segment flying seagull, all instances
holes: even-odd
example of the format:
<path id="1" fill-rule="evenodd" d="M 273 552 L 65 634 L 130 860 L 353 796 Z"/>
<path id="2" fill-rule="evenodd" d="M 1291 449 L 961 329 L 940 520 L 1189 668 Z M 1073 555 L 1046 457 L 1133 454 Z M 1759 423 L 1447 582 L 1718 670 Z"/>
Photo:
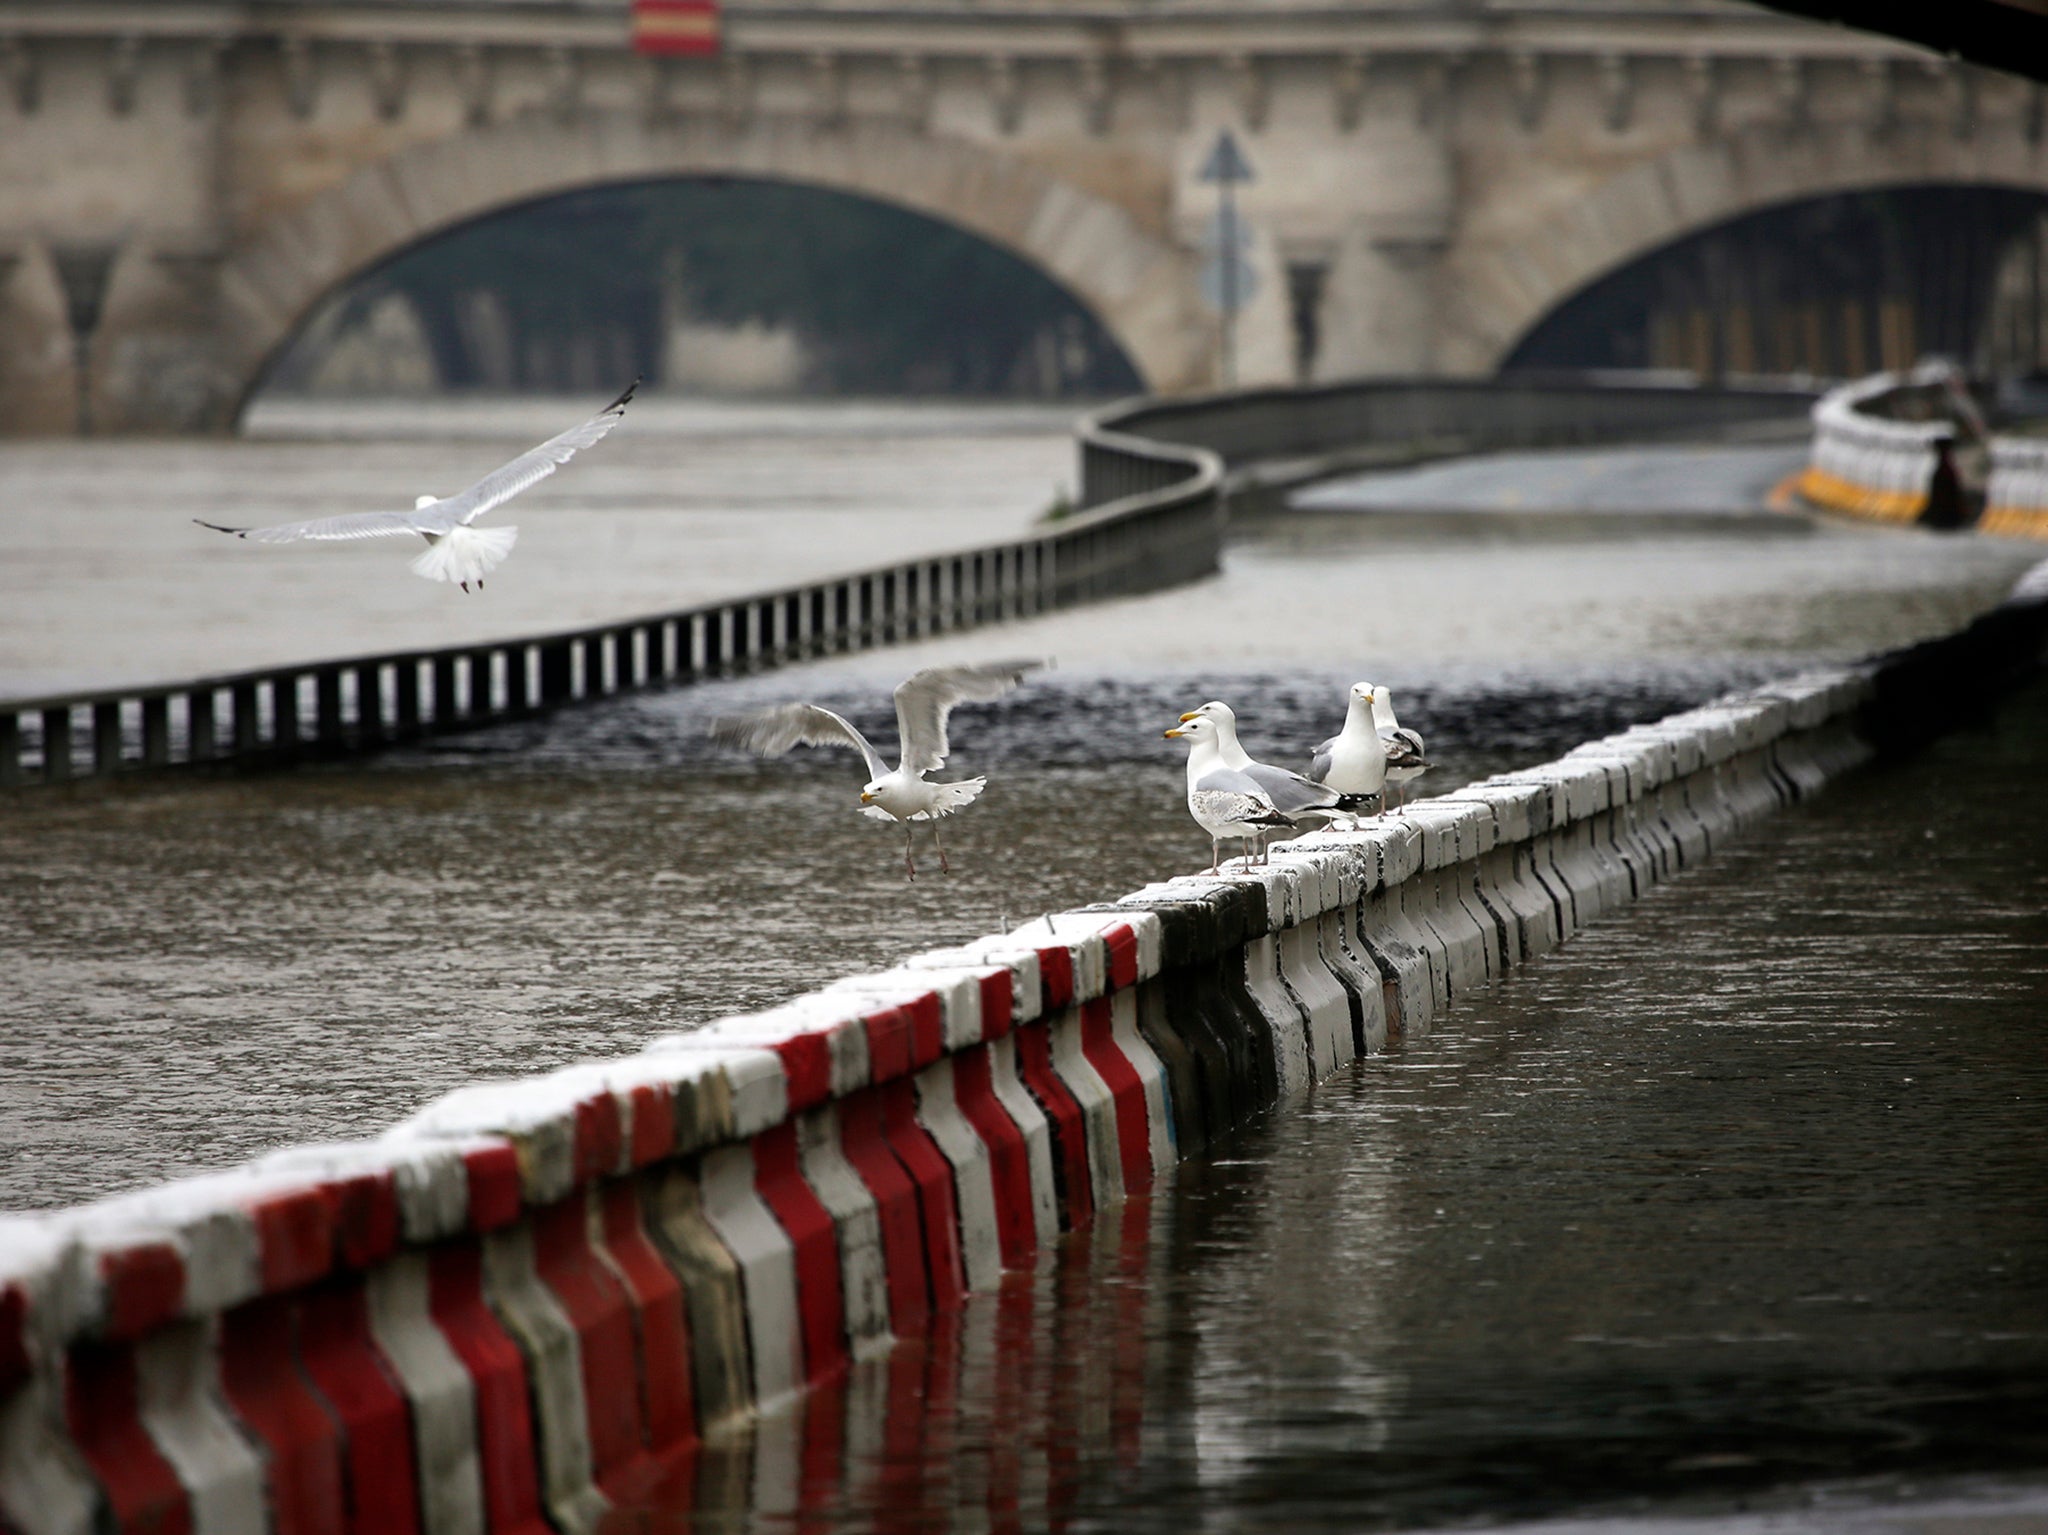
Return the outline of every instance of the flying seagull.
<path id="1" fill-rule="evenodd" d="M 1190 814 L 1212 839 L 1212 873 L 1219 872 L 1221 839 L 1228 837 L 1247 843 L 1293 824 L 1252 776 L 1225 763 L 1220 748 L 1221 731 L 1215 719 L 1198 711 L 1183 717 L 1182 723 L 1164 732 L 1166 737 L 1185 739 L 1191 743 L 1187 764 L 1187 802 Z"/>
<path id="2" fill-rule="evenodd" d="M 853 747 L 864 757 L 869 775 L 860 796 L 862 814 L 903 824 L 906 836 L 905 861 L 908 878 L 916 878 L 912 843 L 914 822 L 930 822 L 943 873 L 951 869 L 938 836 L 937 819 L 962 809 L 984 790 L 985 777 L 949 782 L 927 782 L 925 775 L 941 768 L 948 753 L 947 718 L 959 702 L 990 702 L 1013 690 L 1028 673 L 1046 664 L 1035 659 L 993 664 L 927 668 L 912 675 L 894 690 L 901 761 L 891 770 L 866 737 L 838 713 L 809 702 L 795 702 L 743 715 L 716 718 L 709 729 L 715 740 L 765 756 L 778 756 L 798 745 Z"/>
<path id="3" fill-rule="evenodd" d="M 424 578 L 458 583 L 466 593 L 473 581 L 480 592 L 484 577 L 506 558 L 516 541 L 517 527 L 474 528 L 477 519 L 547 476 L 581 450 L 593 446 L 617 425 L 640 382 L 637 378 L 618 398 L 589 420 L 520 455 L 450 498 L 419 495 L 412 511 L 357 513 L 258 528 L 227 527 L 195 519 L 199 525 L 260 543 L 286 543 L 304 540 L 356 540 L 413 534 L 423 537 L 429 547 L 412 561 L 410 569 Z"/>
<path id="4" fill-rule="evenodd" d="M 1224 766 L 1246 774 L 1255 782 L 1290 826 L 1316 826 L 1365 805 L 1368 795 L 1349 794 L 1282 767 L 1256 761 L 1244 750 L 1237 737 L 1234 712 L 1226 703 L 1211 701 L 1180 717 L 1183 724 L 1205 717 L 1217 726 L 1219 757 Z"/>
<path id="5" fill-rule="evenodd" d="M 1356 682 L 1349 690 L 1345 723 L 1339 734 L 1322 742 L 1313 752 L 1308 776 L 1316 782 L 1353 795 L 1383 797 L 1388 775 L 1389 748 L 1382 739 L 1374 715 L 1376 690 L 1370 682 Z"/>

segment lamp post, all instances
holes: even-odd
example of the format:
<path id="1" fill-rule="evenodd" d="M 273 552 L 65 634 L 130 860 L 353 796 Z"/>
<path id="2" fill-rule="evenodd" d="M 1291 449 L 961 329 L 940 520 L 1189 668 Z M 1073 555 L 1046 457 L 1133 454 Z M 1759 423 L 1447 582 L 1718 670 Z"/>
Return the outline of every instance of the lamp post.
<path id="1" fill-rule="evenodd" d="M 1220 374 L 1224 388 L 1236 387 L 1235 324 L 1237 313 L 1250 294 L 1250 273 L 1243 262 L 1246 233 L 1237 216 L 1233 189 L 1255 178 L 1230 129 L 1224 128 L 1196 175 L 1199 182 L 1218 187 L 1219 203 L 1214 231 L 1213 266 L 1204 269 L 1204 286 L 1221 315 L 1220 338 Z"/>
<path id="2" fill-rule="evenodd" d="M 111 269 L 120 249 L 112 241 L 53 245 L 50 252 L 66 301 L 67 315 L 73 339 L 76 399 L 75 416 L 78 436 L 93 435 L 91 403 L 90 343 L 101 321 Z"/>

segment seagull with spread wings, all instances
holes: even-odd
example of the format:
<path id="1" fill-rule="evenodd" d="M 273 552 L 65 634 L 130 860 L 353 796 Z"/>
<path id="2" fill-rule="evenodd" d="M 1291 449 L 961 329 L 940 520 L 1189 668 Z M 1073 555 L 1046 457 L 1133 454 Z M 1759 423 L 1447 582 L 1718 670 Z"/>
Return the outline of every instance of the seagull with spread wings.
<path id="1" fill-rule="evenodd" d="M 517 527 L 475 528 L 477 519 L 549 475 L 578 452 L 597 443 L 617 425 L 640 382 L 637 378 L 620 396 L 591 419 L 520 455 L 450 498 L 419 495 L 412 511 L 357 513 L 257 528 L 228 527 L 195 519 L 201 526 L 261 543 L 275 544 L 309 540 L 355 540 L 410 535 L 424 537 L 428 548 L 413 560 L 410 568 L 425 579 L 455 582 L 467 593 L 473 580 L 480 592 L 484 577 L 506 558 L 516 541 Z"/>
<path id="2" fill-rule="evenodd" d="M 905 860 L 908 877 L 916 878 L 912 844 L 914 822 L 930 823 L 943 872 L 950 867 L 938 837 L 937 820 L 970 804 L 985 788 L 985 777 L 949 782 L 929 782 L 924 776 L 941 768 L 948 753 L 947 719 L 956 704 L 999 699 L 1045 662 L 1029 660 L 1004 663 L 928 668 L 915 673 L 894 690 L 900 752 L 900 763 L 892 770 L 865 736 L 841 715 L 815 704 L 799 701 L 743 715 L 719 717 L 712 722 L 709 733 L 720 742 L 764 756 L 780 756 L 798 745 L 850 747 L 862 753 L 869 775 L 860 797 L 863 814 L 902 823 L 906 834 Z"/>

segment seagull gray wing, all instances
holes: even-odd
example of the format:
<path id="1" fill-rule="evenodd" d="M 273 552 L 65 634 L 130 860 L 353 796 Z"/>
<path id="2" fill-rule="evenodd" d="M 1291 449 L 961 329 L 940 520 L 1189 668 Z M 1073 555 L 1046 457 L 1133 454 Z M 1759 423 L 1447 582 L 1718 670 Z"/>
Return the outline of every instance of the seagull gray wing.
<path id="1" fill-rule="evenodd" d="M 620 396 L 591 419 L 518 456 L 455 495 L 435 502 L 424 510 L 447 521 L 468 524 L 549 475 L 578 452 L 597 443 L 618 424 L 639 383 L 638 378 Z"/>
<path id="2" fill-rule="evenodd" d="M 413 512 L 372 512 L 337 516 L 263 527 L 230 527 L 194 519 L 200 526 L 260 543 L 277 544 L 303 540 L 358 540 L 412 534 L 417 535 L 446 525 L 431 517 L 424 521 Z"/>
<path id="3" fill-rule="evenodd" d="M 797 702 L 738 716 L 723 716 L 713 719 L 708 732 L 719 742 L 765 756 L 782 755 L 798 745 L 851 746 L 864 756 L 872 780 L 883 777 L 890 771 L 870 742 L 846 718 L 814 704 Z"/>
<path id="4" fill-rule="evenodd" d="M 1189 787 L 1191 805 L 1220 821 L 1281 826 L 1290 824 L 1251 775 L 1241 770 L 1217 767 L 1205 773 Z"/>
<path id="5" fill-rule="evenodd" d="M 1389 727 L 1379 731 L 1390 768 L 1427 767 L 1431 765 L 1425 760 L 1423 740 L 1416 732 L 1405 727 Z"/>
<path id="6" fill-rule="evenodd" d="M 1316 783 L 1323 783 L 1327 778 L 1332 766 L 1334 748 L 1338 741 L 1339 737 L 1331 737 L 1316 746 L 1312 752 L 1310 768 L 1307 776 Z"/>
<path id="7" fill-rule="evenodd" d="M 1277 811 L 1286 816 L 1338 808 L 1341 797 L 1338 792 L 1292 771 L 1269 764 L 1253 762 L 1245 771 L 1265 793 Z"/>
<path id="8" fill-rule="evenodd" d="M 894 691 L 903 770 L 920 774 L 940 768 L 949 750 L 946 723 L 952 708 L 962 702 L 991 702 L 1015 688 L 1028 673 L 1045 665 L 1041 660 L 1028 660 L 973 666 L 935 667 L 916 672 Z"/>

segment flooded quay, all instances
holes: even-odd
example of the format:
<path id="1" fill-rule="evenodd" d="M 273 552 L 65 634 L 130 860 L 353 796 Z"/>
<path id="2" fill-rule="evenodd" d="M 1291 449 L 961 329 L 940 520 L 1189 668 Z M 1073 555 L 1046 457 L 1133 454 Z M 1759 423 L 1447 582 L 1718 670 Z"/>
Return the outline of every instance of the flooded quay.
<path id="1" fill-rule="evenodd" d="M 1767 1508 L 1888 1507 L 1934 1483 L 1977 1510 L 2008 1506 L 1972 1478 L 2038 1470 L 2048 1330 L 2047 1116 L 2048 844 L 2037 788 L 2048 759 L 2048 701 L 2038 689 L 1980 728 L 1832 789 L 1288 1111 L 1259 1122 L 964 1312 L 739 1440 L 692 1456 L 624 1512 L 641 1529 L 1356 1529 Z M 1286 762 L 1336 727 L 1343 687 L 1372 675 L 1430 738 L 1437 790 L 1744 684 L 1953 628 L 1997 599 L 2036 553 L 2023 546 L 1745 518 L 1727 529 L 1385 532 L 1323 513 L 1245 528 L 1217 579 L 1183 590 L 894 650 L 618 702 L 356 763 L 268 775 L 87 784 L 0 803 L 0 1207 L 42 1209 L 216 1167 L 286 1144 L 374 1134 L 453 1085 L 634 1050 L 648 1038 L 1207 862 L 1164 725 L 1206 697 L 1233 701 L 1253 751 Z M 703 732 L 714 713 L 788 697 L 814 697 L 888 740 L 887 688 L 918 664 L 1016 654 L 1058 663 L 1004 702 L 958 713 L 948 776 L 988 772 L 989 792 L 948 830 L 954 873 L 905 882 L 895 834 L 856 815 L 857 765 L 827 752 L 759 764 L 713 749 Z M 351 572 L 349 587 L 410 581 L 398 567 Z"/>

